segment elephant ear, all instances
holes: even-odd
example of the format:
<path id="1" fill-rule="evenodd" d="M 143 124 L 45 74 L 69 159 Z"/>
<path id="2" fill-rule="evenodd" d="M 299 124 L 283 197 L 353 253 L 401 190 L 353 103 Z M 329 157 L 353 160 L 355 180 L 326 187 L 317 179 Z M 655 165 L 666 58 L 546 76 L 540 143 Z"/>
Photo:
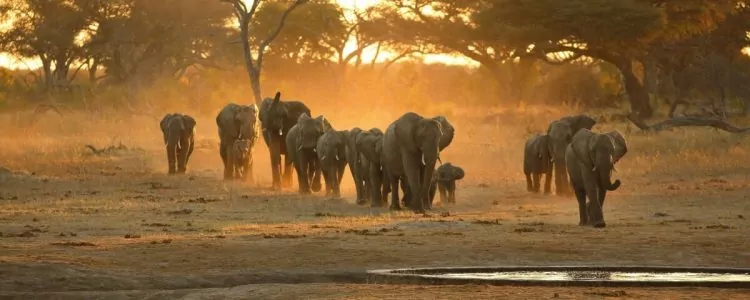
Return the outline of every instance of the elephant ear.
<path id="1" fill-rule="evenodd" d="M 400 145 L 408 151 L 414 153 L 418 152 L 418 145 L 416 139 L 417 132 L 417 128 L 420 123 L 423 119 L 422 117 L 413 113 L 408 113 L 403 116 L 394 122 L 394 133 L 397 140 Z"/>
<path id="2" fill-rule="evenodd" d="M 614 146 L 613 160 L 615 164 L 626 154 L 628 150 L 626 141 L 623 135 L 619 132 L 615 130 L 603 134 L 607 135 L 611 139 Z"/>
<path id="3" fill-rule="evenodd" d="M 440 151 L 441 151 L 448 147 L 451 143 L 454 137 L 455 129 L 445 116 L 437 116 L 432 119 L 439 122 L 441 126 L 442 135 L 441 136 L 439 146 Z"/>
<path id="4" fill-rule="evenodd" d="M 279 91 L 277 91 L 273 99 L 272 106 L 276 106 L 279 102 L 280 104 L 280 97 L 281 95 Z"/>
<path id="5" fill-rule="evenodd" d="M 160 122 L 160 127 L 163 133 L 163 138 L 165 146 L 166 145 L 168 141 L 168 129 L 167 127 L 172 116 L 172 114 L 166 114 Z"/>
<path id="6" fill-rule="evenodd" d="M 573 131 L 574 135 L 578 130 L 582 129 L 586 129 L 591 130 L 596 123 L 596 120 L 589 116 L 584 114 L 583 114 L 575 116 L 571 117 L 570 117 L 569 121 L 574 132 Z"/>

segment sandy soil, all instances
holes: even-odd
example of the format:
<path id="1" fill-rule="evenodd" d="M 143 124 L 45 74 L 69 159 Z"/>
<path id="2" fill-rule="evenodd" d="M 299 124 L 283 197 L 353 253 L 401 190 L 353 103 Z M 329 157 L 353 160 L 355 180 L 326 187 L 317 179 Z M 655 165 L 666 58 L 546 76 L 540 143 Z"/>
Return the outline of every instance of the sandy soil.
<path id="1" fill-rule="evenodd" d="M 617 175 L 624 185 L 609 196 L 605 205 L 606 229 L 577 227 L 577 207 L 573 198 L 528 194 L 521 172 L 522 142 L 528 131 L 540 130 L 548 120 L 538 120 L 517 128 L 505 128 L 492 123 L 473 125 L 470 119 L 455 118 L 460 134 L 442 159 L 463 166 L 468 177 L 459 183 L 458 204 L 438 207 L 428 216 L 354 205 L 351 178 L 345 178 L 345 199 L 337 200 L 318 195 L 298 196 L 290 189 L 277 193 L 267 189 L 270 184 L 267 149 L 262 144 L 256 148 L 258 184 L 228 183 L 221 181 L 214 127 L 203 128 L 187 176 L 168 176 L 157 129 L 120 132 L 119 139 L 125 147 L 95 156 L 83 146 L 90 142 L 99 147 L 112 143 L 113 138 L 75 132 L 38 133 L 25 140 L 22 132 L 1 138 L 9 146 L 0 156 L 0 165 L 6 168 L 0 175 L 0 297 L 20 298 L 193 299 L 347 299 L 534 298 L 593 299 L 615 297 L 651 299 L 750 299 L 750 290 L 679 289 L 494 287 L 477 285 L 455 286 L 384 286 L 363 284 L 362 272 L 368 269 L 443 266 L 602 264 L 750 267 L 750 251 L 747 246 L 750 229 L 749 141 L 744 138 L 705 129 L 688 129 L 657 135 L 631 132 L 621 124 L 600 124 L 599 130 L 617 128 L 624 131 L 632 149 L 619 165 Z"/>

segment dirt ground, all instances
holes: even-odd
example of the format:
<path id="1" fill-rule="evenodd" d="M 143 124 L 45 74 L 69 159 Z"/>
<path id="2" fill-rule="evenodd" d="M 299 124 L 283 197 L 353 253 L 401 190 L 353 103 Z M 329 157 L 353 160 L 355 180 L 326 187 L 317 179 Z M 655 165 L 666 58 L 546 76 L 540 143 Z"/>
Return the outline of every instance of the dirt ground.
<path id="1" fill-rule="evenodd" d="M 619 164 L 615 176 L 623 180 L 622 188 L 609 194 L 605 206 L 606 229 L 577 227 L 577 206 L 573 198 L 527 194 L 521 167 L 523 142 L 529 132 L 542 131 L 554 115 L 530 113 L 526 115 L 450 116 L 458 131 L 455 141 L 440 157 L 465 168 L 467 175 L 459 184 L 457 205 L 438 206 L 427 216 L 354 205 L 352 179 L 344 178 L 344 199 L 328 199 L 322 195 L 298 196 L 292 189 L 270 192 L 270 171 L 265 144 L 255 147 L 257 184 L 223 183 L 215 127 L 209 117 L 199 120 L 197 146 L 185 176 L 168 176 L 157 120 L 111 118 L 83 126 L 85 117 L 65 116 L 0 136 L 0 257 L 0 298 L 111 299 L 450 299 L 537 299 L 541 298 L 592 299 L 619 297 L 647 299 L 750 299 L 750 290 L 684 289 L 499 287 L 480 285 L 444 286 L 376 285 L 365 284 L 362 273 L 368 269 L 445 266 L 536 265 L 650 265 L 750 267 L 750 200 L 750 139 L 700 127 L 655 134 L 640 133 L 623 123 L 600 122 L 594 130 L 620 129 L 628 140 L 630 151 Z M 336 128 L 379 126 L 383 129 L 395 116 L 361 119 L 329 116 Z M 84 147 L 114 147 L 97 154 Z"/>

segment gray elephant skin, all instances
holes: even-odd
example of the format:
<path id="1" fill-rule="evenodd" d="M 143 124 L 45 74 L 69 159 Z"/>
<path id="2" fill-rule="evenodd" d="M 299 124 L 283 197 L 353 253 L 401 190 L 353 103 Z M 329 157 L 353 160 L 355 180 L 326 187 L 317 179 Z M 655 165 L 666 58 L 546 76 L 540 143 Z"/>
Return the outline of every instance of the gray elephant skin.
<path id="1" fill-rule="evenodd" d="M 607 191 L 613 191 L 621 186 L 620 180 L 611 181 L 611 177 L 614 166 L 627 152 L 627 148 L 624 137 L 618 132 L 614 131 L 602 134 L 593 132 L 583 128 L 575 134 L 566 150 L 566 163 L 571 182 L 579 207 L 579 225 L 584 226 L 588 225 L 597 228 L 602 228 L 606 226 L 603 214 L 603 206 Z"/>
<path id="2" fill-rule="evenodd" d="M 346 156 L 351 174 L 355 185 L 356 195 L 356 203 L 362 205 L 369 201 L 369 194 L 367 188 L 365 175 L 365 170 L 369 163 L 365 159 L 361 158 L 359 153 L 356 148 L 356 139 L 363 130 L 357 126 L 348 131 L 346 138 Z"/>
<path id="3" fill-rule="evenodd" d="M 246 181 L 253 181 L 253 165 L 252 150 L 258 138 L 258 107 L 254 104 L 246 105 L 242 105 L 234 103 L 229 103 L 219 112 L 216 118 L 216 122 L 218 129 L 218 133 L 220 140 L 220 153 L 224 166 L 224 180 L 240 179 L 235 177 L 233 164 L 234 162 L 228 159 L 228 153 L 230 149 L 238 139 L 244 139 L 249 141 L 251 150 L 248 154 L 245 174 L 242 179 Z"/>
<path id="4" fill-rule="evenodd" d="M 431 118 L 440 123 L 441 127 L 441 135 L 439 145 L 439 152 L 441 152 L 445 149 L 451 144 L 455 134 L 455 129 L 453 125 L 448 121 L 446 117 L 442 116 L 438 116 Z M 411 194 L 408 189 L 408 185 L 403 181 L 401 181 L 401 188 L 404 193 L 402 201 L 407 207 L 411 198 Z M 440 160 L 440 157 L 437 158 Z"/>
<path id="5" fill-rule="evenodd" d="M 413 112 L 408 112 L 401 116 L 387 127 L 383 140 L 383 145 L 385 164 L 391 186 L 391 209 L 400 209 L 398 194 L 399 180 L 406 180 L 408 188 L 408 193 L 412 194 L 413 199 L 409 201 L 409 206 L 415 213 L 424 213 L 429 207 L 428 193 L 434 170 L 439 154 L 439 146 L 442 134 L 440 122 L 433 119 L 423 117 Z"/>
<path id="6" fill-rule="evenodd" d="M 248 178 L 252 178 L 252 149 L 254 145 L 254 140 L 244 139 L 236 139 L 233 144 L 228 148 L 227 159 L 228 162 L 226 167 L 230 169 L 235 179 L 248 180 Z"/>
<path id="7" fill-rule="evenodd" d="M 177 113 L 172 114 L 166 114 L 160 122 L 160 128 L 161 128 L 166 149 L 168 165 L 168 174 L 186 173 L 187 165 L 194 148 L 194 136 L 196 121 L 188 115 Z"/>
<path id="8" fill-rule="evenodd" d="M 549 149 L 550 137 L 545 134 L 535 134 L 529 138 L 525 144 L 524 153 L 523 169 L 527 184 L 527 190 L 536 193 L 540 192 L 541 180 L 541 176 L 545 175 L 544 193 L 549 194 L 551 190 L 552 166 L 551 154 Z"/>
<path id="9" fill-rule="evenodd" d="M 261 101 L 259 116 L 263 134 L 263 138 L 269 150 L 273 181 L 272 188 L 276 190 L 280 190 L 282 186 L 282 177 L 284 187 L 291 187 L 292 181 L 291 173 L 293 161 L 289 157 L 289 150 L 286 143 L 286 137 L 293 126 L 296 124 L 299 117 L 303 113 L 311 116 L 310 109 L 303 103 L 299 101 L 280 101 L 281 94 L 278 91 L 273 98 L 266 98 Z M 284 155 L 284 170 L 282 175 L 281 165 L 281 156 Z"/>
<path id="10" fill-rule="evenodd" d="M 569 183 L 567 176 L 565 160 L 565 151 L 572 138 L 579 130 L 584 129 L 591 130 L 596 123 L 594 119 L 589 116 L 581 114 L 582 115 L 568 116 L 551 122 L 546 133 L 550 136 L 551 141 L 550 146 L 550 153 L 552 154 L 553 168 L 556 192 L 557 195 L 571 195 Z"/>
<path id="11" fill-rule="evenodd" d="M 440 194 L 440 202 L 443 204 L 449 204 L 447 203 L 456 204 L 456 181 L 464 178 L 465 174 L 464 170 L 460 167 L 447 162 L 440 166 L 435 170 L 430 188 L 429 196 L 431 205 L 433 203 L 436 192 L 436 189 Z"/>
<path id="12" fill-rule="evenodd" d="M 356 148 L 360 156 L 363 156 L 363 162 L 368 163 L 362 169 L 363 173 L 368 173 L 365 177 L 365 182 L 370 192 L 371 207 L 380 207 L 384 206 L 388 203 L 387 198 L 391 188 L 388 179 L 387 170 L 383 163 L 386 159 L 383 150 L 383 142 L 384 134 L 379 128 L 373 128 L 369 130 L 360 132 L 356 139 Z"/>
<path id="13" fill-rule="evenodd" d="M 335 198 L 341 198 L 340 186 L 347 163 L 346 154 L 346 140 L 349 130 L 337 131 L 330 128 L 324 132 L 322 136 L 318 139 L 316 152 L 326 187 L 326 196 L 332 196 Z"/>
<path id="14" fill-rule="evenodd" d="M 299 190 L 300 194 L 308 194 L 312 192 L 317 192 L 321 190 L 321 173 L 320 164 L 316 153 L 318 140 L 326 130 L 332 130 L 332 127 L 324 117 L 320 116 L 313 118 L 304 113 L 298 117 L 298 121 L 289 131 L 286 136 L 287 157 L 291 160 L 297 173 Z"/>

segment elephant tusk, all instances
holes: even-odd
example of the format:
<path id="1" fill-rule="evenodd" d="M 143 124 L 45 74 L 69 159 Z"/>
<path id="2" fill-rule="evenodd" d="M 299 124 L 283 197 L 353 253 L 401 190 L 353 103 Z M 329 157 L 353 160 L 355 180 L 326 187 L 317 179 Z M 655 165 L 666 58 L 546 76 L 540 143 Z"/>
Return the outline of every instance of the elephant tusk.
<path id="1" fill-rule="evenodd" d="M 340 160 L 338 154 L 336 154 L 335 157 L 336 160 Z"/>
<path id="2" fill-rule="evenodd" d="M 594 173 L 596 171 L 596 167 L 593 167 L 592 170 Z"/>
<path id="3" fill-rule="evenodd" d="M 317 153 L 317 150 L 318 149 L 314 148 L 312 149 L 314 153 Z"/>
<path id="4" fill-rule="evenodd" d="M 542 156 L 541 154 L 540 154 L 538 154 L 538 158 L 540 158 L 541 160 Z"/>
<path id="5" fill-rule="evenodd" d="M 279 128 L 279 132 L 278 132 L 281 137 L 283 135 L 283 131 L 280 129 Z"/>
<path id="6" fill-rule="evenodd" d="M 325 160 L 326 158 L 326 156 L 324 156 L 320 158 L 322 159 L 320 160 Z"/>
<path id="7" fill-rule="evenodd" d="M 425 165 L 426 165 L 424 154 L 423 154 L 421 158 L 422 164 Z"/>

